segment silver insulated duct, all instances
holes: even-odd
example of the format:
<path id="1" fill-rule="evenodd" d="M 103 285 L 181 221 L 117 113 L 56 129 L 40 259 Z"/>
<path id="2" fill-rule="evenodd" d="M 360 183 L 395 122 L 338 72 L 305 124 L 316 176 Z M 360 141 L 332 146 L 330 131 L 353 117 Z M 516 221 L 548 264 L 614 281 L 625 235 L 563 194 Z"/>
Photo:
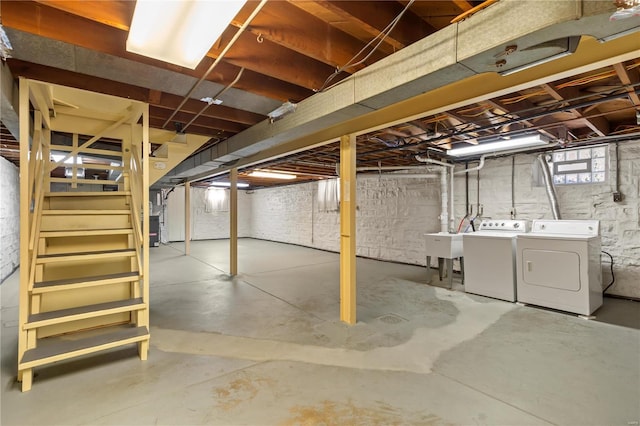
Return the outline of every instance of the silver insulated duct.
<path id="1" fill-rule="evenodd" d="M 548 197 L 554 220 L 560 220 L 561 218 L 559 207 L 551 173 L 548 164 L 546 160 L 546 154 L 539 154 L 537 159 L 541 168 L 544 180 L 546 190 Z"/>

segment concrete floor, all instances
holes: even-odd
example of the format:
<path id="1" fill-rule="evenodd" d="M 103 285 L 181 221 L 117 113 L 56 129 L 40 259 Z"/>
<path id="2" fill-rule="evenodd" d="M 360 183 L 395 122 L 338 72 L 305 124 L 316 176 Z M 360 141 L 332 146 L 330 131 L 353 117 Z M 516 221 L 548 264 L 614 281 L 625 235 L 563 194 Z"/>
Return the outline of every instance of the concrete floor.
<path id="1" fill-rule="evenodd" d="M 513 304 L 426 285 L 424 268 L 358 258 L 358 323 L 351 327 L 339 322 L 338 254 L 245 238 L 239 243 L 239 276 L 231 279 L 223 272 L 228 270 L 228 241 L 192 242 L 192 257 L 182 256 L 180 243 L 151 249 L 151 349 L 148 362 L 140 362 L 133 347 L 36 370 L 33 390 L 22 394 L 15 380 L 17 337 L 17 272 L 0 286 L 2 298 L 1 421 L 3 425 L 42 424 L 123 424 L 374 425 L 403 424 L 436 425 L 471 425 L 482 424 L 637 425 L 640 420 L 640 307 L 638 303 L 606 298 L 596 320 L 588 321 L 566 314 Z"/>

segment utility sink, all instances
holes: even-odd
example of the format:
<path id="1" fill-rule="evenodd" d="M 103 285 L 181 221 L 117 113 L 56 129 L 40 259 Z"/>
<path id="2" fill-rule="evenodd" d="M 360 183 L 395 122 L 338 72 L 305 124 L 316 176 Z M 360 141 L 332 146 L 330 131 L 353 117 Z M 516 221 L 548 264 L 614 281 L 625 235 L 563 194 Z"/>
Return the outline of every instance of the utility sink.
<path id="1" fill-rule="evenodd" d="M 424 234 L 426 241 L 426 256 L 450 259 L 462 257 L 463 253 L 463 242 L 462 238 L 463 234 L 453 234 L 440 232 L 442 233 L 432 233 Z"/>

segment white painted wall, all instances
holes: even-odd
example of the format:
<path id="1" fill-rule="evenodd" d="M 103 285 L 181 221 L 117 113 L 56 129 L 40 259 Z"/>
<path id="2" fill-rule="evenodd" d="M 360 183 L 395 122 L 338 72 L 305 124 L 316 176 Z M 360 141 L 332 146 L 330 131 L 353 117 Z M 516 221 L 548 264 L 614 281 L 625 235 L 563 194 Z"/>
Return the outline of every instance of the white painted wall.
<path id="1" fill-rule="evenodd" d="M 439 182 L 420 179 L 359 179 L 357 186 L 357 254 L 378 259 L 397 261 L 421 265 L 425 264 L 425 248 L 422 233 L 439 232 L 440 194 Z M 620 142 L 620 191 L 626 196 L 621 204 L 612 201 L 613 179 L 602 185 L 556 186 L 562 219 L 597 219 L 601 221 L 602 249 L 614 256 L 616 283 L 608 293 L 640 298 L 640 142 Z M 255 191 L 252 195 L 253 214 L 251 220 L 253 237 L 302 245 L 334 251 L 339 251 L 339 214 L 335 212 L 322 213 L 317 211 L 315 203 L 317 183 L 311 183 Z M 480 172 L 480 201 L 484 217 L 509 218 L 512 204 L 511 195 L 512 158 L 488 159 L 484 168 Z M 534 184 L 533 173 L 534 155 L 518 154 L 515 158 L 515 209 L 517 219 L 552 219 L 545 187 Z M 465 213 L 465 176 L 459 174 L 455 179 L 456 228 Z M 469 199 L 476 213 L 477 193 L 476 171 L 469 176 Z M 603 256 L 603 280 L 606 286 L 610 281 L 608 257 Z M 610 144 L 611 177 L 615 172 L 615 157 Z"/>
<path id="2" fill-rule="evenodd" d="M 229 238 L 230 223 L 228 211 L 205 212 L 205 206 L 206 188 L 191 187 L 191 230 L 192 240 L 216 239 Z M 178 187 L 167 196 L 165 214 L 167 238 L 162 241 L 184 241 L 184 212 L 185 208 L 184 187 Z M 252 206 L 250 196 L 243 191 L 238 191 L 238 237 L 251 237 Z"/>
<path id="3" fill-rule="evenodd" d="M 0 283 L 9 276 L 19 265 L 19 242 L 20 238 L 19 233 L 20 220 L 19 207 L 19 169 L 13 164 L 0 156 Z"/>

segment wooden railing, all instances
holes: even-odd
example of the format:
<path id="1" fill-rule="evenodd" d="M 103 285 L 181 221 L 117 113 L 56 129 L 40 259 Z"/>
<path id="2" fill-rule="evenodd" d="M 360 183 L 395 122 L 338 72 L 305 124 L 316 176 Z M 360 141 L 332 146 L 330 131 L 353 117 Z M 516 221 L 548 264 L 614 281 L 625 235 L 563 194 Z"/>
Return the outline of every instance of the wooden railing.
<path id="1" fill-rule="evenodd" d="M 139 271 L 143 274 L 142 249 L 144 242 L 144 234 L 141 219 L 143 212 L 143 198 L 142 194 L 143 188 L 143 179 L 142 158 L 136 145 L 132 145 L 128 171 L 124 172 L 125 186 L 128 186 L 131 194 L 131 201 L 130 205 L 134 240 L 136 251 L 136 255 Z"/>
<path id="2" fill-rule="evenodd" d="M 35 279 L 37 252 L 37 242 L 40 229 L 42 210 L 44 199 L 44 194 L 48 187 L 49 179 L 47 178 L 49 174 L 48 167 L 50 152 L 50 132 L 42 127 L 42 115 L 40 111 L 36 111 L 34 115 L 34 127 L 33 138 L 29 155 L 28 189 L 30 210 L 29 214 L 28 233 L 28 251 L 29 261 L 28 266 L 29 286 L 29 290 L 33 289 Z"/>

